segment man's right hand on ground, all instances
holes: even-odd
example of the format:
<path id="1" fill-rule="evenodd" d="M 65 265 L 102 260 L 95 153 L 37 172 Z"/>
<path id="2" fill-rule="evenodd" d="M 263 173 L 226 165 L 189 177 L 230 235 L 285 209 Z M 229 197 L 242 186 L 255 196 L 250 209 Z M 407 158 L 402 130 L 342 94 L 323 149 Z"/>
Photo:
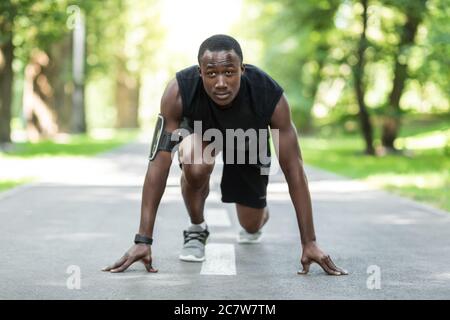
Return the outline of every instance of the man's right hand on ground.
<path id="1" fill-rule="evenodd" d="M 114 273 L 121 272 L 125 271 L 128 267 L 134 263 L 134 262 L 139 261 L 143 263 L 147 271 L 154 273 L 158 271 L 152 267 L 151 249 L 151 245 L 143 244 L 139 243 L 132 246 L 118 261 L 113 264 L 102 269 L 102 271 L 106 271 Z"/>

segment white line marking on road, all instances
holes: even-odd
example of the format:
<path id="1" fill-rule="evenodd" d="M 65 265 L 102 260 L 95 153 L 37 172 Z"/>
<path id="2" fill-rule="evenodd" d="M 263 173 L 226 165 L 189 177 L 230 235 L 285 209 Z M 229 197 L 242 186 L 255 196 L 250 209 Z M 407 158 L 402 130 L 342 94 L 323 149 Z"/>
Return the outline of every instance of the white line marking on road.
<path id="1" fill-rule="evenodd" d="M 202 267 L 200 274 L 205 275 L 236 275 L 235 249 L 233 244 L 215 244 L 207 244 L 205 250 L 206 260 L 203 262 Z"/>
<path id="2" fill-rule="evenodd" d="M 205 215 L 205 219 L 208 226 L 219 227 L 229 227 L 231 226 L 231 222 L 228 213 L 226 209 L 206 209 Z"/>

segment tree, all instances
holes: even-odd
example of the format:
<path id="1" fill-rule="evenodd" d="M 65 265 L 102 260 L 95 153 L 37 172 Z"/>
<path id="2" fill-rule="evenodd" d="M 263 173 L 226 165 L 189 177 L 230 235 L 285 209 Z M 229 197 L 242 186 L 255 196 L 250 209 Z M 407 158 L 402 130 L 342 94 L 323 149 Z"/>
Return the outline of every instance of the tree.
<path id="1" fill-rule="evenodd" d="M 295 125 L 304 132 L 311 131 L 313 126 L 312 108 L 315 103 L 319 86 L 324 77 L 323 69 L 328 63 L 329 52 L 332 46 L 335 31 L 334 22 L 334 17 L 340 4 L 339 0 L 304 1 L 286 0 L 278 1 L 266 0 L 253 2 L 251 5 L 259 11 L 258 17 L 246 23 L 245 28 L 249 38 L 257 37 L 261 40 L 263 56 L 261 63 L 264 68 L 276 79 L 280 82 L 288 93 Z"/>
<path id="2" fill-rule="evenodd" d="M 395 139 L 397 138 L 401 123 L 401 116 L 400 99 L 404 90 L 406 81 L 408 78 L 408 53 L 415 42 L 415 38 L 419 25 L 423 20 L 424 15 L 426 11 L 426 0 L 416 0 L 414 1 L 394 1 L 395 5 L 400 5 L 400 7 L 405 14 L 406 18 L 405 22 L 401 30 L 400 39 L 394 57 L 395 64 L 394 69 L 394 76 L 392 88 L 384 117 L 382 128 L 382 137 L 381 139 L 383 147 L 388 151 L 396 151 L 394 144 Z"/>
<path id="3" fill-rule="evenodd" d="M 72 72 L 73 84 L 71 122 L 71 131 L 75 133 L 85 133 L 87 130 L 85 106 L 85 76 L 86 54 L 86 27 L 84 14 L 78 6 L 72 5 L 67 9 L 72 11 L 75 16 L 72 22 L 73 24 L 72 28 L 73 30 L 72 35 L 73 39 L 72 58 Z"/>
<path id="4" fill-rule="evenodd" d="M 116 119 L 115 126 L 119 128 L 135 128 L 139 126 L 138 117 L 139 113 L 141 77 L 143 72 L 154 66 L 154 56 L 160 45 L 163 33 L 159 23 L 159 1 L 155 0 L 150 1 L 112 0 L 102 3 L 102 10 L 86 10 L 86 14 L 88 33 L 88 55 L 87 78 L 91 80 L 107 76 L 112 82 L 111 90 L 115 106 Z"/>
<path id="5" fill-rule="evenodd" d="M 17 13 L 17 5 L 10 2 L 10 1 L 0 3 L 0 144 L 12 141 L 10 136 L 11 132 L 10 122 L 11 120 L 11 110 L 12 92 L 13 74 L 12 66 L 14 45 L 13 44 L 13 27 L 14 19 Z"/>
<path id="6" fill-rule="evenodd" d="M 116 62 L 115 87 L 115 97 L 117 112 L 116 127 L 121 128 L 139 128 L 138 117 L 138 113 L 140 89 L 140 77 L 139 70 L 133 70 L 127 66 L 128 63 L 131 58 L 129 52 L 127 52 L 129 48 L 127 36 L 130 31 L 131 15 L 132 15 L 131 8 L 136 3 L 130 4 L 128 1 L 118 0 L 118 9 L 122 14 L 117 22 L 117 40 L 120 45 L 115 53 Z"/>
<path id="7" fill-rule="evenodd" d="M 427 36 L 419 45 L 423 53 L 422 63 L 413 75 L 423 84 L 430 82 L 440 87 L 442 91 L 447 93 L 450 86 L 450 25 L 449 21 L 450 13 L 450 0 L 428 0 L 427 5 L 427 13 L 424 17 L 423 25 L 427 28 Z"/>
<path id="8" fill-rule="evenodd" d="M 362 19 L 363 28 L 361 33 L 357 51 L 357 61 L 353 68 L 355 94 L 359 108 L 359 118 L 360 118 L 362 134 L 364 138 L 366 146 L 365 153 L 374 156 L 375 152 L 373 145 L 373 129 L 369 113 L 365 101 L 365 91 L 364 76 L 365 56 L 365 52 L 367 48 L 367 35 L 366 37 L 368 15 L 367 17 L 368 0 L 360 0 L 361 4 L 363 8 Z"/>
<path id="9" fill-rule="evenodd" d="M 73 88 L 71 67 L 72 49 L 72 40 L 71 33 L 66 24 L 68 17 L 66 10 L 70 0 L 53 1 L 47 0 L 45 1 L 30 1 L 30 6 L 19 15 L 15 22 L 15 27 L 18 46 L 16 57 L 25 64 L 24 72 L 25 76 L 23 106 L 26 119 L 28 135 L 31 141 L 46 137 L 51 137 L 60 132 L 70 132 L 72 117 L 72 92 Z"/>

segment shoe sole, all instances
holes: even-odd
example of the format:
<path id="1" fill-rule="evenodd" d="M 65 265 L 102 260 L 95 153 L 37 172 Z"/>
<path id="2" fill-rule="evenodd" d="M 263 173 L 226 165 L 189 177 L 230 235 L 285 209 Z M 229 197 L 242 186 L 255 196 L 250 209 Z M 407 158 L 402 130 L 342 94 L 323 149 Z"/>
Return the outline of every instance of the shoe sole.
<path id="1" fill-rule="evenodd" d="M 196 257 L 192 255 L 186 255 L 188 256 L 180 255 L 179 258 L 180 260 L 190 262 L 202 262 L 206 259 L 205 258 L 204 256 L 200 258 Z"/>
<path id="2" fill-rule="evenodd" d="M 256 244 L 261 242 L 261 237 L 255 240 L 244 239 L 238 238 L 237 241 L 238 243 L 243 244 Z"/>

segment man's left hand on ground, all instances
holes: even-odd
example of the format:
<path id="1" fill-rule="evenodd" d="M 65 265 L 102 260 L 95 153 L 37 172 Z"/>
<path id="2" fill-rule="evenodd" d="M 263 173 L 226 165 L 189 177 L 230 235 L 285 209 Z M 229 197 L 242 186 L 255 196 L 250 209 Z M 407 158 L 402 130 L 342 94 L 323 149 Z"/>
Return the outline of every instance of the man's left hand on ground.
<path id="1" fill-rule="evenodd" d="M 310 265 L 314 262 L 320 265 L 325 272 L 330 275 L 334 275 L 338 276 L 343 275 L 348 275 L 347 271 L 335 265 L 330 256 L 324 253 L 317 245 L 314 241 L 308 243 L 303 246 L 303 251 L 301 259 L 301 263 L 303 267 L 303 270 L 299 271 L 298 270 L 298 274 L 305 275 L 309 272 Z"/>

